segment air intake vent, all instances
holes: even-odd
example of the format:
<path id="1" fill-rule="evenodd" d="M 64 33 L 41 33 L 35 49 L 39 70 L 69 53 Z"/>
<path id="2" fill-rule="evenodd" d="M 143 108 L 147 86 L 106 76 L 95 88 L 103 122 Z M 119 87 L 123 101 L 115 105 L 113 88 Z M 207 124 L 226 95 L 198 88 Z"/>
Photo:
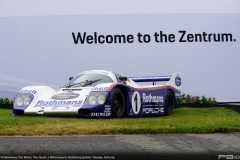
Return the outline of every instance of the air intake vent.
<path id="1" fill-rule="evenodd" d="M 89 115 L 91 113 L 90 109 L 80 109 L 80 114 L 85 115 Z"/>
<path id="2" fill-rule="evenodd" d="M 19 110 L 15 109 L 14 112 L 15 117 L 16 116 L 20 116 L 24 115 L 24 111 L 23 110 Z"/>

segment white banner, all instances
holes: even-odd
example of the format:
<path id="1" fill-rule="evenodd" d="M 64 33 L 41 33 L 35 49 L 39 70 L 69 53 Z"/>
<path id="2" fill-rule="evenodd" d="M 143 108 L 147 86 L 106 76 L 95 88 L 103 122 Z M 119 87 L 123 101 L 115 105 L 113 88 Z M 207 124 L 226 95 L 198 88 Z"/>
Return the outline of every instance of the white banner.
<path id="1" fill-rule="evenodd" d="M 95 69 L 107 69 L 128 76 L 153 76 L 170 75 L 176 72 L 183 72 L 182 87 L 182 93 L 202 96 L 203 95 L 217 98 L 218 101 L 239 101 L 240 79 L 239 65 L 240 53 L 240 13 L 166 13 L 144 14 L 107 14 L 55 16 L 6 16 L 7 12 L 3 12 L 0 21 L 0 97 L 7 97 L 11 98 L 23 87 L 29 85 L 47 85 L 56 89 L 67 82 L 69 76 L 73 76 L 84 70 Z"/>

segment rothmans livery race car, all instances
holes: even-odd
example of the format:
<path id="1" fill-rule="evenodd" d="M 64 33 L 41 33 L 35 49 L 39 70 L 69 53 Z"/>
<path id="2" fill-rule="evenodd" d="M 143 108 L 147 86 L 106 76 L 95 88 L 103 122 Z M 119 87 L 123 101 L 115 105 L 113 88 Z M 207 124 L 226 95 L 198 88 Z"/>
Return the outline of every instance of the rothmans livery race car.
<path id="1" fill-rule="evenodd" d="M 89 71 L 84 71 L 73 77 L 69 77 L 69 82 L 58 90 L 57 91 L 47 86 L 28 86 L 21 89 L 14 102 L 13 111 L 13 116 L 34 115 L 68 116 L 90 117 L 93 116 L 110 116 L 119 118 L 125 116 L 139 116 L 162 115 L 170 115 L 173 113 L 174 105 L 181 93 L 180 89 L 182 84 L 182 73 L 175 73 L 170 76 L 158 76 L 136 77 L 126 77 L 110 71 L 104 70 L 91 70 Z M 157 81 L 167 81 L 167 84 L 163 85 L 157 85 Z M 140 85 L 142 82 L 147 82 L 151 85 Z"/>

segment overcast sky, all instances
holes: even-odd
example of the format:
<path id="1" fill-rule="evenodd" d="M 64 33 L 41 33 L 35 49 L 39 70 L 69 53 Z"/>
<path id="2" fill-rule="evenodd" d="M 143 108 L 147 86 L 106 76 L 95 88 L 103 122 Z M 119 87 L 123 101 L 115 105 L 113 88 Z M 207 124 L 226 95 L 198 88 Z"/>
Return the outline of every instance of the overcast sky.
<path id="1" fill-rule="evenodd" d="M 138 14 L 161 13 L 240 13 L 240 0 L 176 0 L 0 0 L 0 17 L 13 16 L 36 16 L 59 15 L 73 15 L 96 14 Z"/>

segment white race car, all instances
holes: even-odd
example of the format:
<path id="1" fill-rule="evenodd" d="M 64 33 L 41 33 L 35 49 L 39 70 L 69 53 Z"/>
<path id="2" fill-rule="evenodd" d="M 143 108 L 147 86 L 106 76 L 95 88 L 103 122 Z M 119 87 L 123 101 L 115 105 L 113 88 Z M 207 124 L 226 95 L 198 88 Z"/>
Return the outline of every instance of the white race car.
<path id="1" fill-rule="evenodd" d="M 180 95 L 181 91 L 180 90 L 182 82 L 182 73 L 175 73 L 170 76 L 158 76 L 136 77 L 126 77 L 110 71 L 104 70 L 91 70 L 89 71 L 84 71 L 73 77 L 69 77 L 69 82 L 58 90 L 57 91 L 47 86 L 28 86 L 21 89 L 14 102 L 13 111 L 13 116 L 34 115 L 68 116 L 90 117 L 93 116 L 110 116 L 114 117 L 133 116 L 167 115 L 172 115 L 175 103 Z M 157 85 L 157 81 L 167 81 L 167 85 Z M 144 86 L 139 84 L 142 82 L 152 82 L 152 85 Z"/>

